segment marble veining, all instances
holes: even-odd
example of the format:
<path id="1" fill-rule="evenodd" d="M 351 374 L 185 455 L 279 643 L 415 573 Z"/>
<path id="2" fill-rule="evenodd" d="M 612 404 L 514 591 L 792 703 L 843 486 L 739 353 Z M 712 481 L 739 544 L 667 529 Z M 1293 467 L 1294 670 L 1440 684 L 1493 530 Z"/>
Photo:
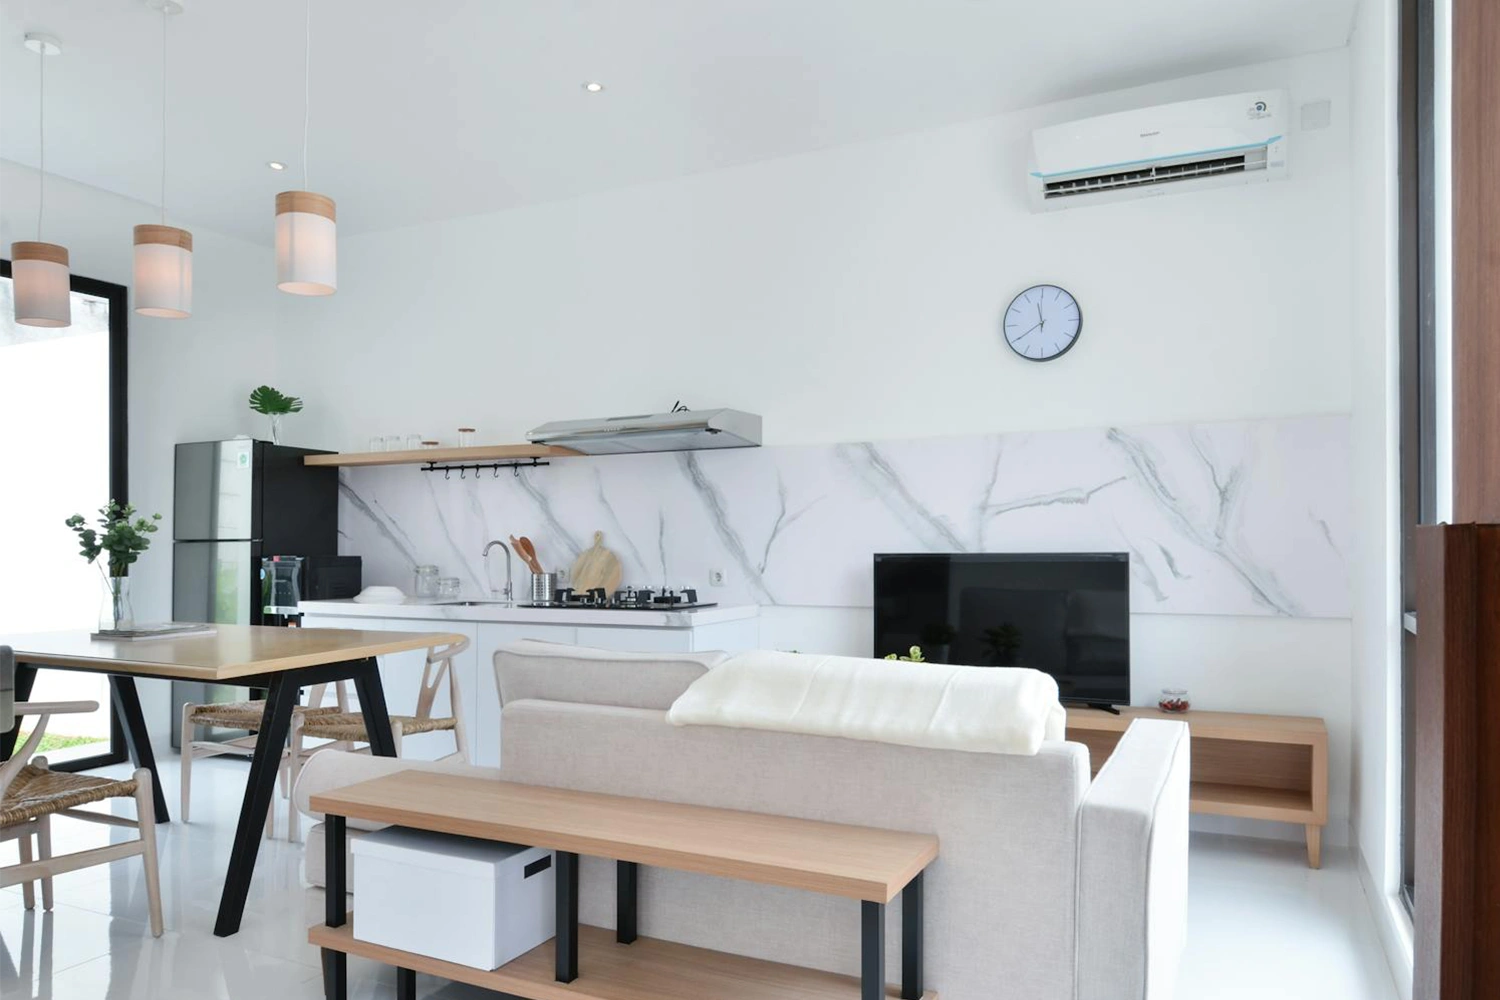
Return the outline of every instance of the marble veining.
<path id="1" fill-rule="evenodd" d="M 565 570 L 599 530 L 621 560 L 626 584 L 650 587 L 696 585 L 706 600 L 767 605 L 859 607 L 872 604 L 870 565 L 875 552 L 1124 551 L 1132 556 L 1133 606 L 1137 612 L 1325 617 L 1349 616 L 1350 497 L 1349 417 L 1337 415 L 1273 420 L 1141 426 L 684 453 L 569 458 L 519 473 L 448 478 L 406 466 L 344 469 L 341 496 L 342 550 L 365 557 L 365 581 L 411 588 L 411 566 L 431 561 L 480 596 L 488 589 L 480 552 L 488 538 L 528 534 L 548 569 Z M 725 574 L 724 587 L 707 587 L 711 569 Z"/>

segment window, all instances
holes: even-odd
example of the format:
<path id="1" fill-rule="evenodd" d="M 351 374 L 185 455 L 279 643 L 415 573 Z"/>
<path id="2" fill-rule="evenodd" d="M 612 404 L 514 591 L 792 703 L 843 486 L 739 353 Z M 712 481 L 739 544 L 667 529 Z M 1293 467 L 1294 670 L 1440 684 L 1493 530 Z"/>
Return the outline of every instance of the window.
<path id="1" fill-rule="evenodd" d="M 72 326 L 58 330 L 15 325 L 10 263 L 0 259 L 0 429 L 0 465 L 7 473 L 0 495 L 0 566 L 0 633 L 97 628 L 103 587 L 102 574 L 78 556 L 76 540 L 62 522 L 74 512 L 90 516 L 110 498 L 124 500 L 127 494 L 126 407 L 127 308 L 125 287 L 75 276 L 72 280 Z M 30 697 L 40 700 L 91 700 L 101 704 L 97 712 L 53 718 L 43 748 L 52 765 L 61 770 L 79 770 L 125 760 L 124 741 L 111 706 L 108 679 L 103 675 L 41 670 Z"/>
<path id="2" fill-rule="evenodd" d="M 1433 0 L 1405 0 L 1401 3 L 1399 125 L 1399 325 L 1400 354 L 1399 405 L 1402 636 L 1401 659 L 1401 730 L 1402 798 L 1400 824 L 1401 846 L 1401 897 L 1410 912 L 1414 902 L 1415 744 L 1413 679 L 1416 663 L 1416 599 L 1415 528 L 1436 519 L 1435 281 L 1434 98 L 1435 21 Z"/>

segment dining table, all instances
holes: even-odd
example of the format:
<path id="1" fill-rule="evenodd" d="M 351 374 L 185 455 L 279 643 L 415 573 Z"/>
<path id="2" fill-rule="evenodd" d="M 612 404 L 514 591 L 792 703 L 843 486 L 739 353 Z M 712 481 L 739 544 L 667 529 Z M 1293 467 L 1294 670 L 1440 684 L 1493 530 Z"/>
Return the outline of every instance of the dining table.
<path id="1" fill-rule="evenodd" d="M 258 853 L 266 812 L 271 806 L 294 711 L 303 687 L 345 680 L 353 681 L 372 755 L 393 756 L 397 754 L 376 657 L 462 641 L 458 634 L 215 624 L 198 633 L 140 639 L 103 638 L 85 631 L 0 635 L 0 646 L 11 646 L 16 656 L 15 701 L 27 700 L 39 669 L 56 669 L 107 674 L 113 707 L 134 766 L 151 771 L 158 823 L 170 820 L 135 682 L 137 678 L 197 681 L 265 689 L 265 700 L 214 929 L 216 936 L 231 936 L 239 930 Z M 0 736 L 0 762 L 10 758 L 19 734 L 19 724 Z"/>

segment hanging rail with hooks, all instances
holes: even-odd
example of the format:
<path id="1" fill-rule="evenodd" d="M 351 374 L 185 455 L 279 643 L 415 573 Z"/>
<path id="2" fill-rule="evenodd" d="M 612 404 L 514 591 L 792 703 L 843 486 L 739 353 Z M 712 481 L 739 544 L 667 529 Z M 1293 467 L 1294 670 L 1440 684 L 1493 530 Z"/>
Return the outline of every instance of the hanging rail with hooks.
<path id="1" fill-rule="evenodd" d="M 444 479 L 451 479 L 452 471 L 459 471 L 461 480 L 467 478 L 467 472 L 473 471 L 477 480 L 484 469 L 492 470 L 493 478 L 499 478 L 500 470 L 506 468 L 511 469 L 513 476 L 519 477 L 521 469 L 547 466 L 551 463 L 533 458 L 527 461 L 520 461 L 474 464 L 441 464 L 430 462 L 421 467 L 422 472 L 444 472 Z"/>

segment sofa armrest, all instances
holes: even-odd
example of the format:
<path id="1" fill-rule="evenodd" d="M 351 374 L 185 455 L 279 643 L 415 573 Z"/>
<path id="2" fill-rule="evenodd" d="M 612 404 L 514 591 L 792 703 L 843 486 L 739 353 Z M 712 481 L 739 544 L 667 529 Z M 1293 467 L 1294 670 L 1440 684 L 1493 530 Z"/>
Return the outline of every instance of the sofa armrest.
<path id="1" fill-rule="evenodd" d="M 1085 795 L 1079 815 L 1076 964 L 1077 1000 L 1168 1000 L 1173 993 L 1186 933 L 1190 740 L 1188 726 L 1182 722 L 1144 719 L 1132 722 Z"/>
<path id="2" fill-rule="evenodd" d="M 408 770 L 461 774 L 500 780 L 500 769 L 473 767 L 455 756 L 439 761 L 424 761 L 384 757 L 333 750 L 324 750 L 312 755 L 303 766 L 293 793 L 294 807 L 313 820 L 321 822 L 324 816 L 310 808 L 310 796 L 337 788 Z M 350 818 L 347 826 L 352 829 L 376 830 L 386 825 Z"/>

